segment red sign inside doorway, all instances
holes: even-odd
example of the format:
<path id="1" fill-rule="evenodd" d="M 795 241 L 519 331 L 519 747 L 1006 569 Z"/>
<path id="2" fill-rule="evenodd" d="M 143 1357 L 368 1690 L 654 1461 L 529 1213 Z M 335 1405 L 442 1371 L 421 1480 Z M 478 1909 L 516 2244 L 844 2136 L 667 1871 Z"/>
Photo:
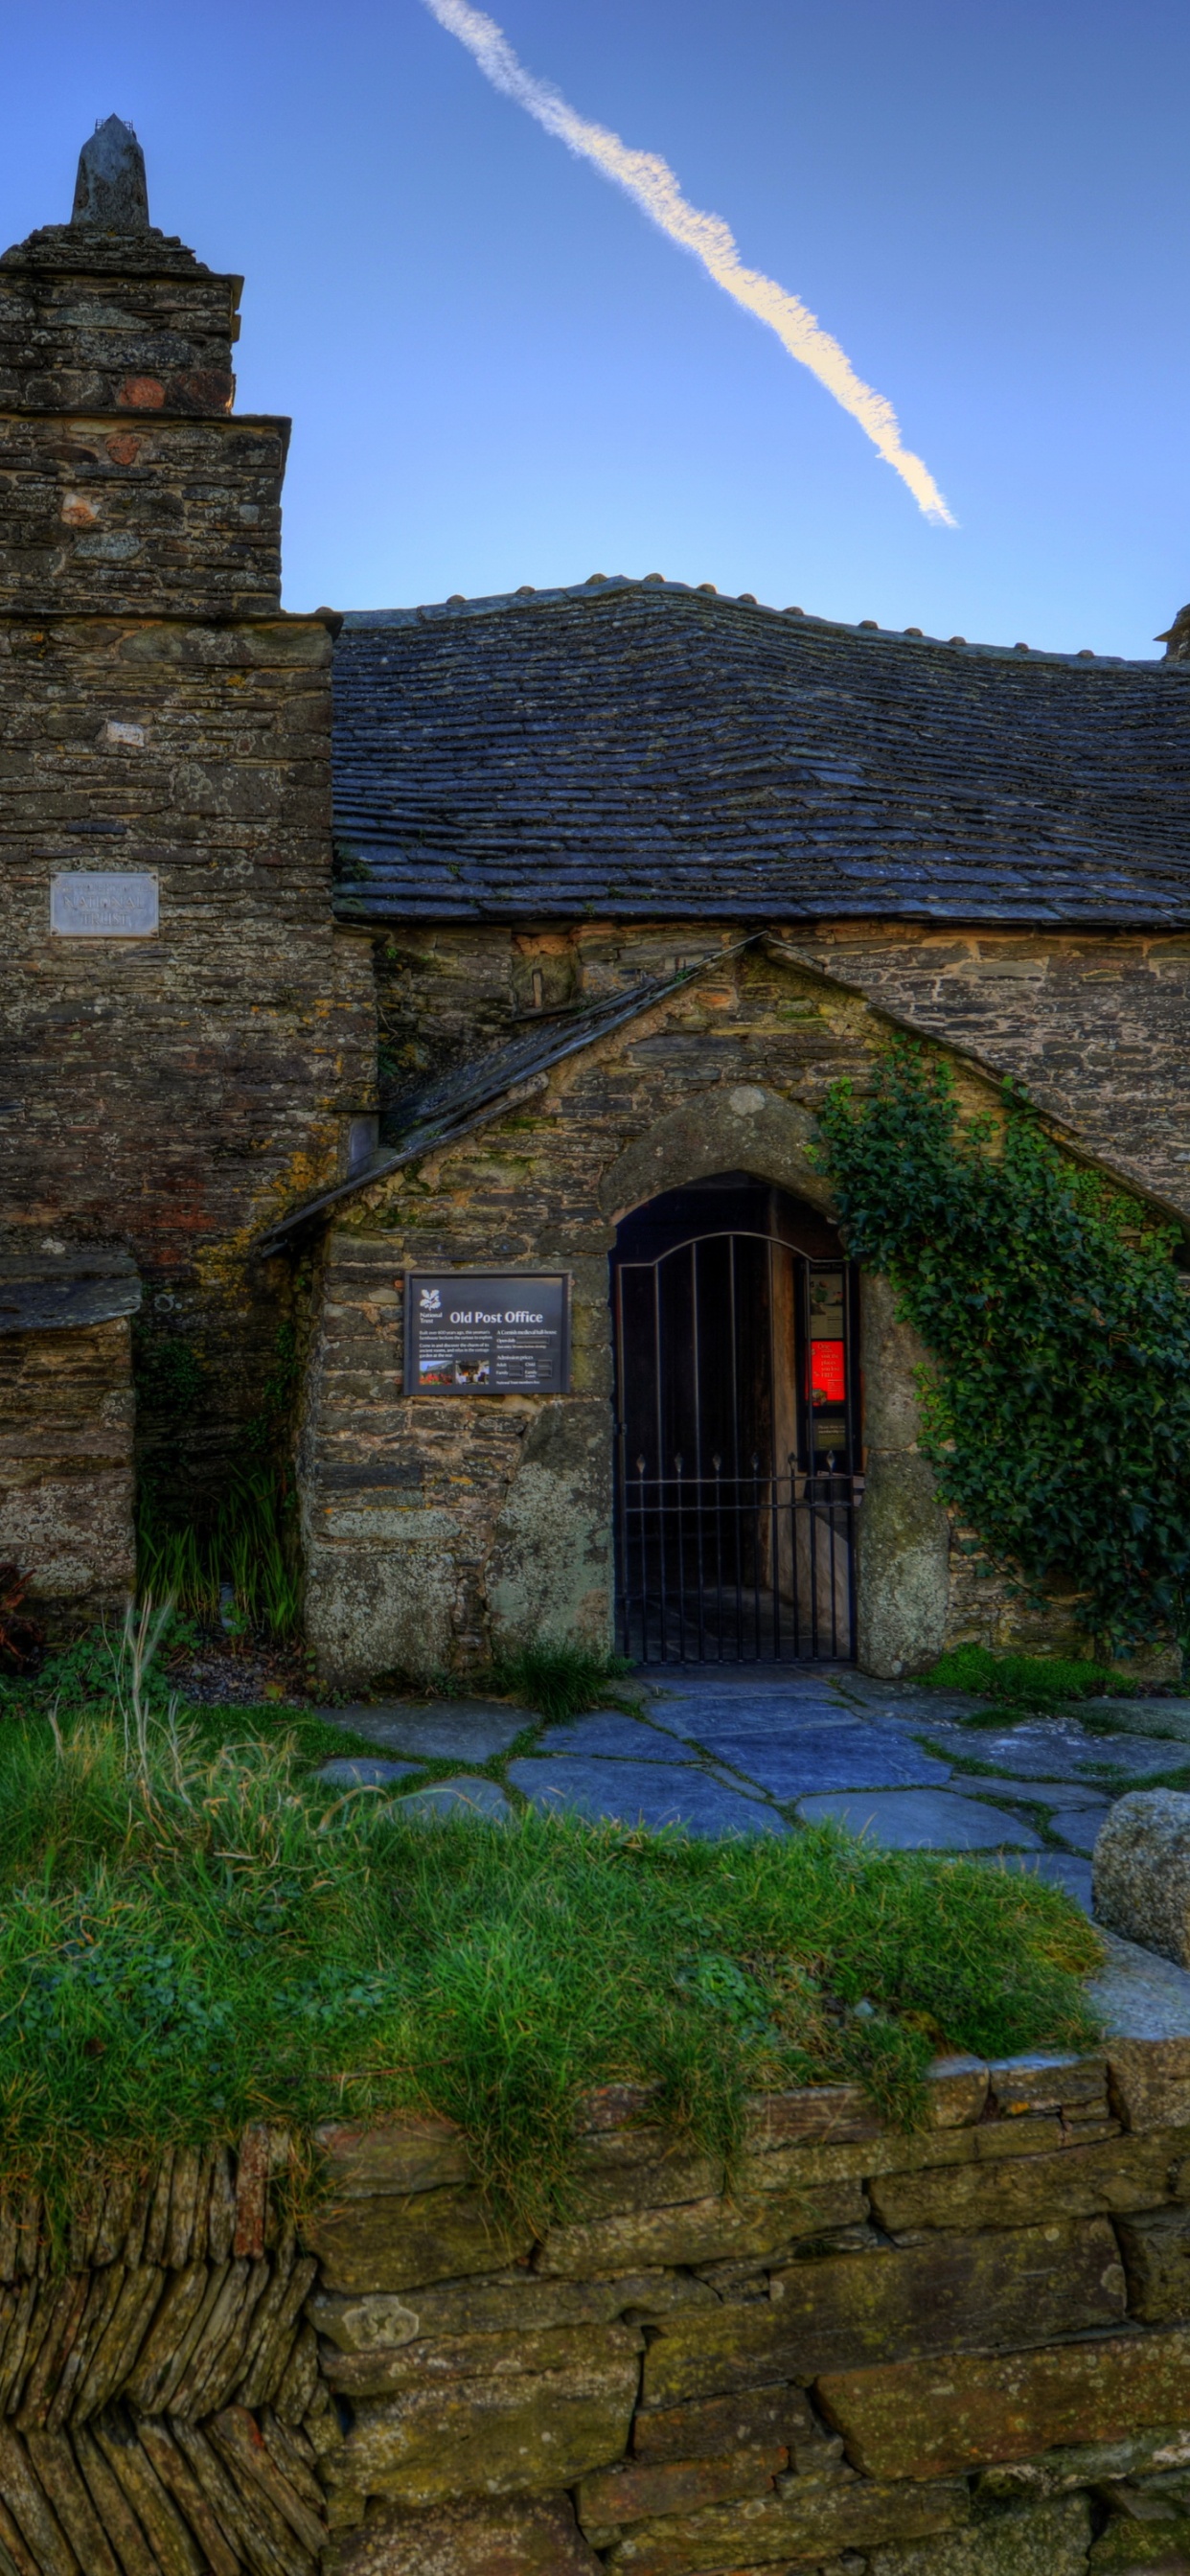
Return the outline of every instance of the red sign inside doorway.
<path id="1" fill-rule="evenodd" d="M 841 1340 L 814 1340 L 810 1346 L 809 1373 L 809 1393 L 812 1405 L 843 1404 L 846 1397 L 845 1362 L 845 1344 Z"/>

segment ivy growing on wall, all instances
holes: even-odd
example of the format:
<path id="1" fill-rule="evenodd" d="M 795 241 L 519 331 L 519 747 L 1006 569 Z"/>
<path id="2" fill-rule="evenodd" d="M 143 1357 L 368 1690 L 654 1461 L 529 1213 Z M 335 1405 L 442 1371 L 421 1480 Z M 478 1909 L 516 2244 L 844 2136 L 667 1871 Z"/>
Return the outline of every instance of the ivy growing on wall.
<path id="1" fill-rule="evenodd" d="M 1173 1255 L 1178 1236 L 1131 1197 L 1070 1161 L 1046 1135 L 1022 1093 L 1006 1085 L 1001 1116 L 962 1120 L 949 1068 L 902 1040 L 882 1060 L 873 1094 L 858 1102 L 848 1082 L 833 1087 L 823 1115 L 823 1165 L 833 1182 L 850 1255 L 893 1282 L 902 1316 L 916 1326 L 932 1357 L 923 1377 L 923 1447 L 937 1470 L 940 1490 L 997 1565 L 1037 1592 L 1051 1580 L 1072 1581 L 1082 1598 L 1084 1629 L 1117 1646 L 1190 1631 L 1190 1297 Z"/>

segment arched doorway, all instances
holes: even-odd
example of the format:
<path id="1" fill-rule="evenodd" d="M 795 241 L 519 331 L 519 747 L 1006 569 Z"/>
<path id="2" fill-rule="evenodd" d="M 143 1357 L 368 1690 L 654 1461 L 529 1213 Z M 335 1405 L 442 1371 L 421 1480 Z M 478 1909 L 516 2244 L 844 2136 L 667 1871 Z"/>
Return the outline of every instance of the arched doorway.
<path id="1" fill-rule="evenodd" d="M 611 1264 L 616 1380 L 616 1515 L 617 1637 L 622 1651 L 641 1661 L 787 1661 L 853 1658 L 855 1634 L 854 1515 L 859 1476 L 858 1282 L 833 1225 L 806 1201 L 736 1170 L 656 1197 L 621 1221 Z"/>

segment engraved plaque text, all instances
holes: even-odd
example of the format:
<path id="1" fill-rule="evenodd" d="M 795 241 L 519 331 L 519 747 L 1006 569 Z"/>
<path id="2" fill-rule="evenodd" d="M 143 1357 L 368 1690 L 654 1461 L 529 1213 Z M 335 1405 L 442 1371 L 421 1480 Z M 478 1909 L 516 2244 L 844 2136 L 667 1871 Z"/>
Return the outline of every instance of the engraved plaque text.
<path id="1" fill-rule="evenodd" d="M 61 936 L 75 938 L 142 938 L 157 934 L 159 920 L 157 879 L 154 875 L 124 872 L 87 871 L 55 874 L 51 882 L 51 930 Z"/>

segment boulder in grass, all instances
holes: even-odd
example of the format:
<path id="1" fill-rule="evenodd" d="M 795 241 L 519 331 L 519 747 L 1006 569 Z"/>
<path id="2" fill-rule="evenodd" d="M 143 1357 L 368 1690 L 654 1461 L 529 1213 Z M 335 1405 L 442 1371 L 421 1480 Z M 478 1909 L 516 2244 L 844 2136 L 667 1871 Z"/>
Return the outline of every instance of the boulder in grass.
<path id="1" fill-rule="evenodd" d="M 1129 1792 L 1112 1806 L 1095 1842 L 1093 1858 L 1093 1898 L 1095 1919 L 1109 1929 L 1184 1966 L 1190 1966 L 1190 1794 L 1162 1789 Z"/>

